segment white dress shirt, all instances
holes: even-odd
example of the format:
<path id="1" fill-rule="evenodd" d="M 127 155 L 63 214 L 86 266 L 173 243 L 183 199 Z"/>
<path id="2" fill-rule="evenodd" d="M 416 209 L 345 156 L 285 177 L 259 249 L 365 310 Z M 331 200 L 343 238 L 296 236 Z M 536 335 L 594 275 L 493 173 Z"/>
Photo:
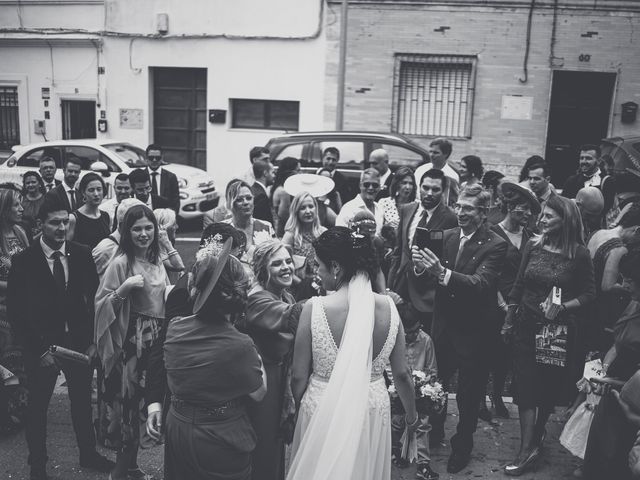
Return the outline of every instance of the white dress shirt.
<path id="1" fill-rule="evenodd" d="M 417 168 L 414 174 L 415 176 L 416 184 L 420 189 L 420 182 L 422 177 L 425 173 L 433 168 L 433 163 L 427 163 Z M 442 168 L 442 172 L 448 177 L 454 179 L 459 183 L 459 175 L 448 163 Z"/>
<path id="2" fill-rule="evenodd" d="M 157 181 L 158 192 L 152 192 L 158 194 L 156 195 L 161 195 L 161 176 L 163 168 L 161 167 L 160 167 L 155 171 L 150 168 L 148 168 L 148 170 L 150 178 L 150 184 L 153 185 L 153 176 L 157 171 L 156 183 Z"/>
<path id="3" fill-rule="evenodd" d="M 371 212 L 366 205 L 360 194 L 358 194 L 355 198 L 344 204 L 342 208 L 337 216 L 335 224 L 337 226 L 349 227 L 349 222 L 353 219 L 357 212 L 364 210 Z M 373 213 L 376 224 L 376 235 L 380 235 L 382 227 L 384 223 L 384 216 L 383 211 L 376 202 L 373 202 L 374 209 Z"/>
<path id="4" fill-rule="evenodd" d="M 59 251 L 63 254 L 59 257 L 62 264 L 64 270 L 65 276 L 65 282 L 68 283 L 69 275 L 69 270 L 68 263 L 66 255 L 66 242 L 62 244 L 61 248 L 57 250 L 52 249 L 44 242 L 41 236 L 40 241 L 41 247 L 45 256 L 50 270 L 53 276 L 54 262 L 54 252 Z"/>

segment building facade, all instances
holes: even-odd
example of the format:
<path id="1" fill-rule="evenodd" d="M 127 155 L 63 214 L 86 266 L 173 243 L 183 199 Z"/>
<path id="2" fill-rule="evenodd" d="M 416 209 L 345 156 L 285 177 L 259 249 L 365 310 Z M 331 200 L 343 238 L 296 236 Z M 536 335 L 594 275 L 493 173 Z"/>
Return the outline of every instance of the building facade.
<path id="1" fill-rule="evenodd" d="M 578 158 L 578 146 L 583 143 L 597 143 L 604 137 L 640 134 L 640 123 L 629 115 L 640 101 L 640 6 L 636 1 L 571 0 L 435 1 L 353 0 L 349 2 L 344 117 L 345 130 L 390 131 L 405 134 L 426 147 L 433 137 L 445 136 L 453 140 L 453 165 L 464 155 L 473 154 L 481 157 L 487 169 L 497 169 L 515 177 L 526 159 L 533 154 L 544 156 L 552 166 L 554 182 L 559 185 L 576 169 Z M 330 1 L 327 22 L 327 48 L 325 126 L 333 129 L 336 103 L 338 52 L 340 33 L 340 1 Z M 623 103 L 630 112 L 622 116 Z"/>
<path id="2" fill-rule="evenodd" d="M 127 141 L 145 148 L 152 141 L 165 147 L 165 159 L 207 169 L 214 177 L 219 189 L 249 168 L 248 151 L 253 145 L 263 145 L 272 137 L 286 131 L 322 129 L 323 123 L 323 103 L 325 56 L 324 2 L 320 0 L 278 0 L 266 3 L 253 0 L 161 0 L 146 2 L 123 0 L 0 0 L 0 150 L 18 144 L 65 138 L 109 138 Z"/>

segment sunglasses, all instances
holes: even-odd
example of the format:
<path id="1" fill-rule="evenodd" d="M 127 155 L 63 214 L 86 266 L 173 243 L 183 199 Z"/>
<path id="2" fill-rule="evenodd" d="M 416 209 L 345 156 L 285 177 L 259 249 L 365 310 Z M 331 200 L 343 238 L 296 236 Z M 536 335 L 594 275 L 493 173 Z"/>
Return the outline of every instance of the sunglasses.
<path id="1" fill-rule="evenodd" d="M 380 187 L 380 183 L 365 182 L 362 184 L 365 189 L 377 189 Z"/>

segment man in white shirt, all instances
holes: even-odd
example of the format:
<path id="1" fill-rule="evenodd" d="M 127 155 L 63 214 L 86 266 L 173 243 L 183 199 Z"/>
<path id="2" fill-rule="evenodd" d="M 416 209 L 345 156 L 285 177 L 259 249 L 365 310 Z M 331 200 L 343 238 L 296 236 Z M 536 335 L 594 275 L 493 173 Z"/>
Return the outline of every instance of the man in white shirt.
<path id="1" fill-rule="evenodd" d="M 375 200 L 377 194 L 380 189 L 380 175 L 376 169 L 370 168 L 363 171 L 360 178 L 360 193 L 352 200 L 344 204 L 337 217 L 335 225 L 340 226 L 349 227 L 350 222 L 358 211 L 367 209 L 374 215 L 376 222 L 376 235 L 380 235 L 384 220 L 382 210 Z"/>
<path id="2" fill-rule="evenodd" d="M 77 182 L 80 176 L 82 163 L 81 159 L 75 156 L 67 156 L 63 170 L 63 182 L 49 191 L 45 196 L 54 197 L 57 199 L 67 212 L 73 212 L 83 205 L 83 199 L 76 187 Z"/>
<path id="3" fill-rule="evenodd" d="M 447 192 L 445 192 L 445 203 L 450 205 L 457 200 L 460 179 L 458 173 L 448 164 L 448 160 L 452 152 L 452 145 L 449 140 L 442 138 L 437 138 L 432 141 L 429 146 L 429 153 L 431 162 L 418 167 L 414 173 L 417 186 L 425 172 L 433 168 L 442 170 L 444 174 L 456 182 L 449 182 L 449 187 Z"/>
<path id="4" fill-rule="evenodd" d="M 390 187 L 393 180 L 393 174 L 389 167 L 389 158 L 388 154 L 384 149 L 380 148 L 372 151 L 369 157 L 369 166 L 379 171 L 381 187 L 376 197 L 376 201 L 390 196 Z"/>

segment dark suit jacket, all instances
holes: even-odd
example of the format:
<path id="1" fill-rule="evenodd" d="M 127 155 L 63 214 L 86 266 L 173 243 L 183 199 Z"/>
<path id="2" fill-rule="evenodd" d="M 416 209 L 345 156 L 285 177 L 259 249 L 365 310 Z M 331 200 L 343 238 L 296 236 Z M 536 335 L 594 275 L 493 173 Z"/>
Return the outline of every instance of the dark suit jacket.
<path id="1" fill-rule="evenodd" d="M 156 195 L 152 193 L 151 196 L 151 201 L 153 208 L 153 210 L 160 208 L 168 208 L 173 209 L 171 202 L 169 200 L 162 196 Z"/>
<path id="2" fill-rule="evenodd" d="M 584 188 L 584 184 L 588 179 L 582 173 L 578 172 L 570 177 L 566 180 L 562 191 L 562 195 L 566 198 L 572 199 L 576 198 L 577 194 L 580 189 Z M 601 177 L 605 176 L 601 174 Z"/>
<path id="3" fill-rule="evenodd" d="M 159 196 L 163 197 L 167 202 L 168 206 L 166 207 L 154 207 L 157 208 L 172 208 L 178 215 L 180 208 L 179 188 L 177 176 L 173 173 L 163 168 L 160 177 L 160 189 Z M 149 168 L 149 173 L 151 176 L 151 171 Z"/>
<path id="4" fill-rule="evenodd" d="M 266 221 L 274 225 L 271 206 L 271 202 L 269 197 L 262 186 L 256 182 L 252 186 L 252 192 L 254 196 L 254 218 Z"/>
<path id="5" fill-rule="evenodd" d="M 460 227 L 444 231 L 444 248 L 442 265 L 453 271 L 447 286 L 437 284 L 432 335 L 436 344 L 448 337 L 457 355 L 476 358 L 486 352 L 488 345 L 487 340 L 493 331 L 492 318 L 497 307 L 497 284 L 507 248 L 507 243 L 484 223 L 466 243 L 457 262 L 456 258 L 460 241 Z"/>
<path id="6" fill-rule="evenodd" d="M 390 190 L 391 182 L 392 184 L 394 178 L 394 174 L 392 173 L 391 173 L 382 185 L 376 197 L 376 201 L 378 201 L 384 198 L 388 198 L 390 195 Z"/>
<path id="7" fill-rule="evenodd" d="M 409 300 L 417 310 L 425 312 L 433 312 L 436 281 L 434 277 L 422 275 L 418 277 L 415 275 L 411 258 L 411 251 L 408 241 L 409 229 L 419 206 L 416 202 L 404 205 L 399 208 L 399 224 L 396 235 L 396 245 L 392 257 L 392 262 L 389 274 L 389 288 L 402 296 L 405 300 Z M 427 221 L 427 228 L 445 230 L 455 227 L 457 223 L 457 217 L 452 210 L 441 202 Z"/>
<path id="8" fill-rule="evenodd" d="M 64 346 L 83 353 L 93 341 L 94 303 L 95 295 L 98 285 L 98 276 L 90 251 L 86 246 L 70 241 L 66 241 L 66 256 L 69 270 L 66 294 L 59 292 L 43 251 L 39 240 L 13 258 L 8 280 L 7 303 L 7 314 L 21 344 L 25 350 L 26 360 L 35 361 L 53 344 Z M 65 320 L 69 329 L 69 338 L 65 338 Z"/>
<path id="9" fill-rule="evenodd" d="M 498 282 L 498 289 L 506 302 L 517 276 L 522 258 L 522 253 L 525 247 L 532 236 L 532 234 L 526 227 L 523 231 L 523 239 L 520 246 L 513 245 L 504 230 L 498 225 L 492 225 L 491 230 L 505 240 L 507 244 L 507 250 L 505 254 L 503 266 L 501 270 Z"/>
<path id="10" fill-rule="evenodd" d="M 46 193 L 47 196 L 56 198 L 68 213 L 73 211 L 68 198 L 67 193 L 68 188 L 65 183 L 60 183 L 53 189 Z M 84 204 L 82 196 L 76 189 L 76 208 L 78 208 Z"/>
<path id="11" fill-rule="evenodd" d="M 347 202 L 353 199 L 358 193 L 350 187 L 346 177 L 342 173 L 338 171 L 334 171 L 332 178 L 335 184 L 335 190 L 340 193 L 341 200 L 343 205 Z"/>

